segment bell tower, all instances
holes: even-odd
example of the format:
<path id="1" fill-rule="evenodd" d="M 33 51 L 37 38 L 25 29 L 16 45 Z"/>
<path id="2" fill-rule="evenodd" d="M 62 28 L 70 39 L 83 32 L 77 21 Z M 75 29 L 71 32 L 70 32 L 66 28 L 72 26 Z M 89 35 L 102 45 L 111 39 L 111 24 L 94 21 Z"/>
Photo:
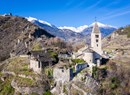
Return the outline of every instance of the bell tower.
<path id="1" fill-rule="evenodd" d="M 97 22 L 95 21 L 92 31 L 91 36 L 91 46 L 94 51 L 100 55 L 102 55 L 102 46 L 101 37 L 101 33 L 98 26 Z"/>

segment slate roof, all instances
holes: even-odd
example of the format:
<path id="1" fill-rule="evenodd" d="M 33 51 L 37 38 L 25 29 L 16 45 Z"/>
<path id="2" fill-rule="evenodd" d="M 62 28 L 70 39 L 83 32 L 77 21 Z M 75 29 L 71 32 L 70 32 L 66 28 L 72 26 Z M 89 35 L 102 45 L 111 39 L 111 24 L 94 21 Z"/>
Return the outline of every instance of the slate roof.
<path id="1" fill-rule="evenodd" d="M 100 33 L 100 30 L 96 21 L 95 23 L 92 30 L 93 33 Z"/>
<path id="2" fill-rule="evenodd" d="M 80 49 L 79 50 L 83 52 L 94 52 L 91 48 L 91 47 L 86 46 Z"/>
<path id="3" fill-rule="evenodd" d="M 45 51 L 31 51 L 30 54 L 32 56 L 38 60 L 42 62 L 48 62 L 52 61 L 50 54 L 44 50 Z"/>
<path id="4" fill-rule="evenodd" d="M 91 50 L 93 49 L 87 48 L 82 52 L 87 52 L 92 53 L 95 51 Z"/>

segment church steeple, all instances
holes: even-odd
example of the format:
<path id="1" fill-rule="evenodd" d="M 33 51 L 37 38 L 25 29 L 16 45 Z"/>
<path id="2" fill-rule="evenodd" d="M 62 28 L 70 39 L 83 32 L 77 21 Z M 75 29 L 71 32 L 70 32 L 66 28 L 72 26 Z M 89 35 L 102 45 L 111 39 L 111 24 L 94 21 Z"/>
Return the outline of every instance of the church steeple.
<path id="1" fill-rule="evenodd" d="M 92 31 L 92 32 L 96 33 L 100 33 L 99 27 L 98 26 L 97 21 L 95 21 Z"/>
<path id="2" fill-rule="evenodd" d="M 101 43 L 101 34 L 100 30 L 98 26 L 98 24 L 96 20 L 95 18 L 95 20 L 91 34 L 91 46 L 94 51 L 101 55 L 102 53 L 102 51 L 101 46 L 102 48 Z"/>

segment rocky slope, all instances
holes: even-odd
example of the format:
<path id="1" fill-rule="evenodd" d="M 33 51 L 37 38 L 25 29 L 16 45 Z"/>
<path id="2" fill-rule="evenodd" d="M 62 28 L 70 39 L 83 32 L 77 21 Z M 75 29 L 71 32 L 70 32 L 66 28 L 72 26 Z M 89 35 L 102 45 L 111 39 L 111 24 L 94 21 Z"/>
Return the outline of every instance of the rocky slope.
<path id="1" fill-rule="evenodd" d="M 124 56 L 125 55 L 126 56 L 130 54 L 129 52 L 130 50 L 130 44 L 129 46 L 130 40 L 130 26 L 126 26 L 128 27 L 121 28 L 117 30 L 110 35 L 103 39 L 103 48 L 109 52 L 114 52 L 112 53 L 116 52 L 115 53 L 119 51 L 121 52 L 122 50 Z"/>
<path id="2" fill-rule="evenodd" d="M 42 29 L 26 20 L 25 18 L 13 16 L 0 16 L 0 61 L 1 61 L 9 57 L 10 52 L 12 51 L 18 40 L 18 38 L 20 42 L 21 41 L 24 43 L 28 41 L 29 39 L 29 34 L 35 38 L 41 36 L 41 35 L 45 35 L 46 36 L 45 40 L 46 39 L 50 37 L 54 37 L 54 36 L 50 34 L 43 29 Z"/>
<path id="3" fill-rule="evenodd" d="M 103 40 L 103 49 L 108 52 L 108 54 L 110 57 L 110 61 L 106 64 L 107 76 L 102 82 L 101 80 L 101 85 L 102 85 L 100 89 L 99 95 L 103 94 L 108 95 L 120 95 L 118 94 L 125 95 L 129 95 L 130 93 L 130 75 L 130 70 L 129 72 L 130 66 L 130 35 L 130 26 L 126 26 L 126 27 L 121 28 L 117 30 L 105 38 Z"/>

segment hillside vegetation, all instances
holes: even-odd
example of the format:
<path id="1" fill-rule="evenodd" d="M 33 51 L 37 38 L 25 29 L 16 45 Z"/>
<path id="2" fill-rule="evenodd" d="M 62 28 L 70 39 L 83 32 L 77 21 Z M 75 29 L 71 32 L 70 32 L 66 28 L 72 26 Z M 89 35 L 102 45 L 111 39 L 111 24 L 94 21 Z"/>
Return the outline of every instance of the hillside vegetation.
<path id="1" fill-rule="evenodd" d="M 111 58 L 109 62 L 108 62 L 106 66 L 107 66 L 107 74 L 106 78 L 102 79 L 101 82 L 101 87 L 99 93 L 99 95 L 117 95 L 129 95 L 130 93 L 130 59 L 129 61 L 130 57 L 130 26 L 127 26 L 123 28 L 120 28 L 104 39 L 103 40 L 103 48 L 106 52 L 107 51 Z"/>
<path id="2" fill-rule="evenodd" d="M 18 39 L 24 43 L 30 40 L 29 39 L 28 37 L 30 33 L 34 38 L 39 37 L 42 35 L 46 35 L 44 36 L 47 41 L 47 38 L 51 37 L 55 37 L 54 36 L 50 34 L 43 29 L 42 29 L 35 25 L 27 21 L 25 18 L 13 16 L 0 16 L 0 61 L 2 61 L 9 57 L 10 52 L 12 51 L 18 40 Z M 21 45 L 18 47 L 16 48 L 21 50 L 24 47 Z"/>
<path id="3" fill-rule="evenodd" d="M 116 32 L 120 35 L 127 35 L 128 39 L 130 36 L 130 25 L 128 26 L 119 28 Z"/>

